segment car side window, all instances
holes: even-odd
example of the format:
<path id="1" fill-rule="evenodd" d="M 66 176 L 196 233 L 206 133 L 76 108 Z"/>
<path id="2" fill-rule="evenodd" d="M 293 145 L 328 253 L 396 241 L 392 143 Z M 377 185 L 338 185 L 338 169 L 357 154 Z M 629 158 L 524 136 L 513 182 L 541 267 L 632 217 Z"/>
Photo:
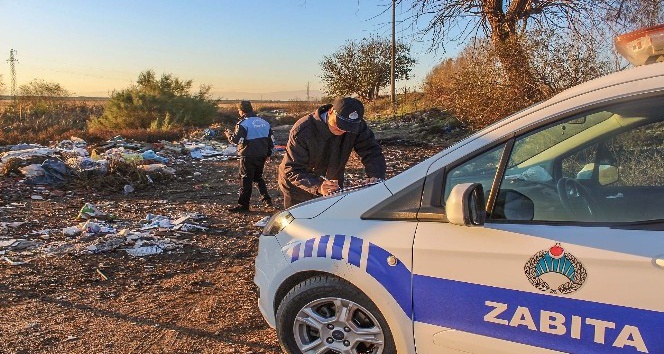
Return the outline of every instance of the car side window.
<path id="1" fill-rule="evenodd" d="M 481 183 L 484 189 L 485 193 L 489 192 L 496 174 L 505 145 L 504 143 L 475 157 L 455 167 L 448 172 L 446 176 L 445 189 L 443 204 L 447 199 L 451 192 L 452 188 L 458 184 L 465 183 Z"/>
<path id="2" fill-rule="evenodd" d="M 625 102 L 604 109 L 573 117 L 520 137 L 516 140 L 490 216 L 494 219 L 513 220 L 593 222 L 631 222 L 664 219 L 664 193 L 664 103 L 659 97 L 633 102 Z"/>
<path id="3" fill-rule="evenodd" d="M 607 147 L 614 158 L 615 164 L 619 170 L 618 178 L 615 183 L 616 186 L 635 187 L 659 187 L 664 186 L 664 122 L 660 121 L 655 123 L 642 126 L 635 129 L 619 135 L 608 141 Z"/>

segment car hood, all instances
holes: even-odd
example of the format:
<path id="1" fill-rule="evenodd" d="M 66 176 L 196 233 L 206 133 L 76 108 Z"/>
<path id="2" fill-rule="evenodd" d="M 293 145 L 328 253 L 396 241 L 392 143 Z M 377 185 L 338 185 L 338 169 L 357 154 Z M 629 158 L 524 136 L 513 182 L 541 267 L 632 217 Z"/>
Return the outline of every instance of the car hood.
<path id="1" fill-rule="evenodd" d="M 288 210 L 295 219 L 309 219 L 314 218 L 319 215 L 342 199 L 348 194 L 339 194 L 337 195 L 317 198 L 309 201 L 298 204 L 292 207 Z"/>

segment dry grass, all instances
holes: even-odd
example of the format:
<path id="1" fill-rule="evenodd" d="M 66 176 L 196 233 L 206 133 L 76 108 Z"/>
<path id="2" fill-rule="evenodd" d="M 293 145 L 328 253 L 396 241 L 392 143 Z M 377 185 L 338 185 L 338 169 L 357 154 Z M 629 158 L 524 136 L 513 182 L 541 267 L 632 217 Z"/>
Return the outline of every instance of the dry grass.
<path id="1" fill-rule="evenodd" d="M 103 142 L 119 135 L 127 139 L 149 142 L 157 142 L 162 140 L 175 141 L 191 133 L 191 128 L 181 128 L 165 130 L 153 130 L 137 129 L 113 130 L 89 129 L 88 124 L 91 118 L 100 116 L 108 99 L 82 99 L 71 98 L 58 101 L 56 105 L 46 107 L 30 104 L 25 100 L 15 103 L 10 100 L 0 100 L 0 146 L 24 143 L 36 143 L 47 145 L 76 136 L 91 144 Z M 292 124 L 301 117 L 316 110 L 320 105 L 330 102 L 308 101 L 251 101 L 255 111 L 274 126 Z M 237 99 L 218 102 L 218 113 L 211 126 L 215 129 L 232 129 L 238 120 Z M 373 102 L 365 102 L 365 118 L 369 120 L 389 120 L 395 116 L 392 110 L 389 97 L 383 97 Z M 420 93 L 399 94 L 396 115 L 400 116 L 426 108 Z"/>

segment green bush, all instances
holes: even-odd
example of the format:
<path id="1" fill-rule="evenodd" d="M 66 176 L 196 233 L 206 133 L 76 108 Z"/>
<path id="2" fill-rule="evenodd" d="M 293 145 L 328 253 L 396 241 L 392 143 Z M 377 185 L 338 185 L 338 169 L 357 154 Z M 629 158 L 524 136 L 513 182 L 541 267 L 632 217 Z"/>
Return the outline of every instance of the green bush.
<path id="1" fill-rule="evenodd" d="M 192 80 L 182 81 L 171 74 L 163 74 L 158 81 L 153 70 L 148 70 L 139 74 L 136 85 L 126 89 L 112 92 L 111 99 L 107 102 L 103 115 L 92 119 L 89 124 L 90 129 L 135 129 L 162 130 L 191 126 L 202 126 L 210 124 L 213 120 L 217 112 L 216 101 L 209 99 L 210 86 L 201 86 L 197 94 L 191 94 Z"/>

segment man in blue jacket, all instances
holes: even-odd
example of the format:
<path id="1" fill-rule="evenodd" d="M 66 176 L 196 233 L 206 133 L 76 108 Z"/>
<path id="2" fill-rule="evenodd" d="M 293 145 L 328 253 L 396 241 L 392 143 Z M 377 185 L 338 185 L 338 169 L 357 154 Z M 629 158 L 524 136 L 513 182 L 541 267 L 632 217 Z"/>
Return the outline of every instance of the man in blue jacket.
<path id="1" fill-rule="evenodd" d="M 250 211 L 250 200 L 252 192 L 252 186 L 253 182 L 257 182 L 263 204 L 267 206 L 272 206 L 272 200 L 268 192 L 266 184 L 263 178 L 264 165 L 266 161 L 267 157 L 271 156 L 274 146 L 273 134 L 269 123 L 256 115 L 249 101 L 242 101 L 237 105 L 240 119 L 236 125 L 234 131 L 226 130 L 225 135 L 231 143 L 237 144 L 237 152 L 240 157 L 240 168 L 241 186 L 237 206 L 227 208 L 232 212 L 246 212 Z"/>

